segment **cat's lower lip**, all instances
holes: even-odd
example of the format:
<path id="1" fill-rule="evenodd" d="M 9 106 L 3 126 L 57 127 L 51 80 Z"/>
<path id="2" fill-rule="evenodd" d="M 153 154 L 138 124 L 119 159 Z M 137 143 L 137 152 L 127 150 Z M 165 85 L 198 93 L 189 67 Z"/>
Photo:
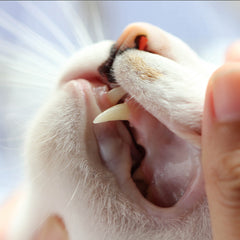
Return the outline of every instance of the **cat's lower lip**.
<path id="1" fill-rule="evenodd" d="M 143 197 L 137 189 L 133 181 L 130 176 L 130 171 L 129 162 L 125 160 L 125 164 L 119 167 L 115 173 L 119 185 L 121 189 L 128 197 L 131 201 L 135 203 L 139 206 L 146 212 L 150 215 L 156 217 L 163 219 L 175 218 L 181 215 L 186 214 L 186 212 L 191 211 L 201 199 L 204 195 L 204 190 L 202 177 L 201 172 L 201 168 L 196 168 L 193 174 L 194 176 L 191 182 L 188 186 L 184 194 L 178 202 L 174 206 L 167 208 L 162 208 L 155 205 L 150 202 Z M 76 80 L 74 86 L 83 89 L 86 95 L 86 98 L 94 99 L 96 105 L 101 105 L 103 108 L 103 110 L 109 106 L 103 106 L 101 102 L 104 102 L 105 94 L 104 85 L 101 86 L 102 90 L 97 90 L 98 88 L 94 87 L 88 82 L 84 80 Z M 95 131 L 96 136 L 97 134 L 97 138 L 102 138 L 102 132 Z M 89 105 L 90 112 L 95 111 L 96 106 Z M 92 121 L 99 112 L 95 112 L 91 117 Z M 102 159 L 109 168 L 109 163 L 106 164 L 106 159 L 102 158 Z M 122 162 L 122 158 L 120 156 L 117 162 Z M 124 169 L 125 173 L 121 172 L 123 170 L 118 170 L 122 167 Z M 114 154 L 116 159 L 117 154 L 113 152 L 109 155 Z M 101 126 L 97 126 L 98 129 L 101 129 Z M 121 175 L 121 179 L 119 181 L 119 175 Z M 116 169 L 116 165 L 112 167 Z M 126 173 L 127 168 L 129 172 Z M 122 148 L 120 151 L 124 151 Z M 98 146 L 101 148 L 101 145 Z M 115 139 L 119 140 L 118 138 Z"/>

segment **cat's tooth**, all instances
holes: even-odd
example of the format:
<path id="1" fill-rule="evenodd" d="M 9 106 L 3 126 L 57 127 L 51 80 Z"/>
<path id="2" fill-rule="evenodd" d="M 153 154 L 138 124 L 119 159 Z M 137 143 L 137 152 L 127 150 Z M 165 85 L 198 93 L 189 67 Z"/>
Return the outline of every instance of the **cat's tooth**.
<path id="1" fill-rule="evenodd" d="M 112 107 L 99 114 L 94 120 L 93 123 L 100 123 L 110 121 L 124 120 L 128 120 L 129 118 L 129 112 L 130 114 L 129 108 L 126 103 L 121 103 L 123 104 L 119 104 Z"/>
<path id="2" fill-rule="evenodd" d="M 113 105 L 117 104 L 120 99 L 126 94 L 126 91 L 121 87 L 116 87 L 118 88 L 114 88 L 107 93 L 109 99 L 112 104 Z"/>

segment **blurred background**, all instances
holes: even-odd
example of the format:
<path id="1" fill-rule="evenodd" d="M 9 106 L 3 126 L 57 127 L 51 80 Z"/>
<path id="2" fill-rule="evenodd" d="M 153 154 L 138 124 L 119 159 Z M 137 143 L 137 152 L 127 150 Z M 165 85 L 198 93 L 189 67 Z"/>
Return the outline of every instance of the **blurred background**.
<path id="1" fill-rule="evenodd" d="M 220 65 L 224 59 L 224 51 L 230 43 L 240 38 L 239 28 L 240 16 L 240 2 L 236 1 L 96 1 L 59 2 L 55 1 L 25 1 L 0 1 L 0 8 L 0 205 L 23 181 L 23 144 L 26 131 L 33 116 L 54 88 L 61 67 L 69 56 L 82 47 L 104 39 L 116 40 L 126 26 L 130 23 L 138 21 L 151 23 L 179 37 L 193 48 L 202 58 Z"/>

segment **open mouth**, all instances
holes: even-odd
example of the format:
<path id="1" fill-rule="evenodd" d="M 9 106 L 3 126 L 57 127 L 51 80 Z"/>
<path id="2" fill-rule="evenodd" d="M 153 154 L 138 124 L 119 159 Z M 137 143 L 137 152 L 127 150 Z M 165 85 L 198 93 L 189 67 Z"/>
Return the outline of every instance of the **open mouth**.
<path id="1" fill-rule="evenodd" d="M 186 212 L 187 209 L 192 209 L 193 205 L 199 200 L 199 189 L 202 185 L 201 174 L 201 169 L 199 161 L 200 150 L 195 147 L 189 142 L 170 130 L 160 121 L 143 108 L 138 102 L 117 84 L 112 71 L 112 66 L 116 57 L 129 49 L 121 49 L 113 47 L 110 56 L 107 61 L 98 68 L 101 76 L 101 80 L 104 84 L 99 91 L 95 88 L 95 95 L 102 113 L 97 116 L 94 121 L 94 130 L 98 142 L 100 154 L 103 162 L 110 171 L 113 172 L 122 191 L 131 199 L 137 203 L 150 213 L 155 215 L 158 210 L 172 212 Z M 147 40 L 146 36 L 141 35 L 136 37 L 135 42 L 135 48 L 139 50 L 146 50 Z"/>
<path id="2" fill-rule="evenodd" d="M 168 36 L 157 29 L 148 25 L 145 29 L 142 25 L 135 30 L 129 27 L 115 44 L 109 40 L 83 49 L 71 59 L 59 83 L 63 84 L 74 79 L 79 82 L 86 95 L 86 106 L 90 115 L 88 120 L 94 121 L 91 126 L 94 132 L 96 142 L 85 143 L 89 146 L 88 152 L 92 150 L 92 144 L 98 144 L 98 152 L 91 153 L 95 156 L 99 155 L 102 163 L 115 177 L 119 194 L 124 194 L 129 200 L 149 215 L 164 219 L 170 219 L 178 217 L 192 211 L 205 197 L 200 159 L 201 149 L 200 143 L 201 133 L 201 116 L 206 84 L 200 80 L 208 79 L 207 68 L 186 45 L 181 44 L 180 49 L 186 53 L 187 60 L 173 54 L 172 48 L 179 54 L 179 41 L 173 38 L 171 44 Z M 159 44 L 154 40 L 161 39 Z M 199 75 L 199 71 L 204 74 Z M 160 74 L 157 69 L 161 70 Z"/>

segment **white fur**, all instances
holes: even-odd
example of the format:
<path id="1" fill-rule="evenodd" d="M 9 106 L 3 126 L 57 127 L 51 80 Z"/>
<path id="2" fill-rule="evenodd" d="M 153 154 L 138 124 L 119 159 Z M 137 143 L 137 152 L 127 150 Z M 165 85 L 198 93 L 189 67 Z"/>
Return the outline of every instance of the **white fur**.
<path id="1" fill-rule="evenodd" d="M 92 128 L 92 121 L 99 110 L 92 96 L 87 96 L 82 88 L 76 85 L 75 81 L 70 81 L 55 92 L 40 112 L 34 121 L 27 138 L 25 150 L 27 180 L 26 185 L 26 194 L 19 208 L 19 217 L 12 228 L 10 240 L 30 240 L 32 234 L 49 215 L 56 214 L 63 218 L 71 240 L 134 240 L 138 239 L 159 240 L 204 240 L 211 240 L 211 234 L 206 200 L 202 200 L 191 212 L 177 219 L 162 221 L 158 218 L 150 216 L 132 202 L 121 192 L 113 174 L 106 169 L 101 162 L 95 137 Z M 196 130 L 200 131 L 200 125 L 205 88 L 209 75 L 209 71 L 202 73 L 191 66 L 184 66 L 180 63 L 160 56 L 134 50 L 130 50 L 118 57 L 114 65 L 114 74 L 119 83 L 150 112 L 173 130 L 178 132 L 181 136 L 194 135 Z M 79 76 L 91 65 L 97 75 L 96 67 L 108 56 L 111 43 L 102 43 L 100 51 L 104 54 L 98 57 L 96 46 L 89 47 L 78 54 L 70 62 L 67 70 L 61 81 L 69 80 Z M 162 77 L 152 82 L 143 80 L 128 61 L 136 55 L 144 60 L 146 64 L 163 72 Z M 80 61 L 85 61 L 86 68 L 79 72 L 77 67 Z M 205 80 L 204 87 L 199 88 L 201 79 Z M 69 79 L 69 74 L 74 70 L 73 74 Z M 175 45 L 176 50 L 182 45 Z M 86 82 L 85 89 L 90 88 Z M 175 53 L 181 55 L 181 51 Z M 203 64 L 199 59 L 199 65 Z"/>
<path id="2" fill-rule="evenodd" d="M 201 130 L 201 123 L 203 108 L 205 92 L 207 84 L 214 67 L 202 62 L 199 59 L 199 65 L 204 64 L 207 69 L 200 71 L 193 66 L 185 66 L 163 56 L 142 51 L 133 50 L 129 50 L 119 56 L 114 63 L 114 73 L 115 77 L 125 90 L 129 92 L 140 104 L 169 128 L 181 136 L 189 135 L 190 140 L 191 139 L 199 145 L 200 143 L 200 137 L 198 134 Z M 151 68 L 160 72 L 160 76 L 157 79 L 147 78 L 145 73 L 150 70 L 143 67 L 150 66 Z M 139 64 L 136 70 L 135 64 L 137 58 L 140 58 L 144 60 L 144 66 L 142 66 L 142 71 L 139 71 Z"/>

